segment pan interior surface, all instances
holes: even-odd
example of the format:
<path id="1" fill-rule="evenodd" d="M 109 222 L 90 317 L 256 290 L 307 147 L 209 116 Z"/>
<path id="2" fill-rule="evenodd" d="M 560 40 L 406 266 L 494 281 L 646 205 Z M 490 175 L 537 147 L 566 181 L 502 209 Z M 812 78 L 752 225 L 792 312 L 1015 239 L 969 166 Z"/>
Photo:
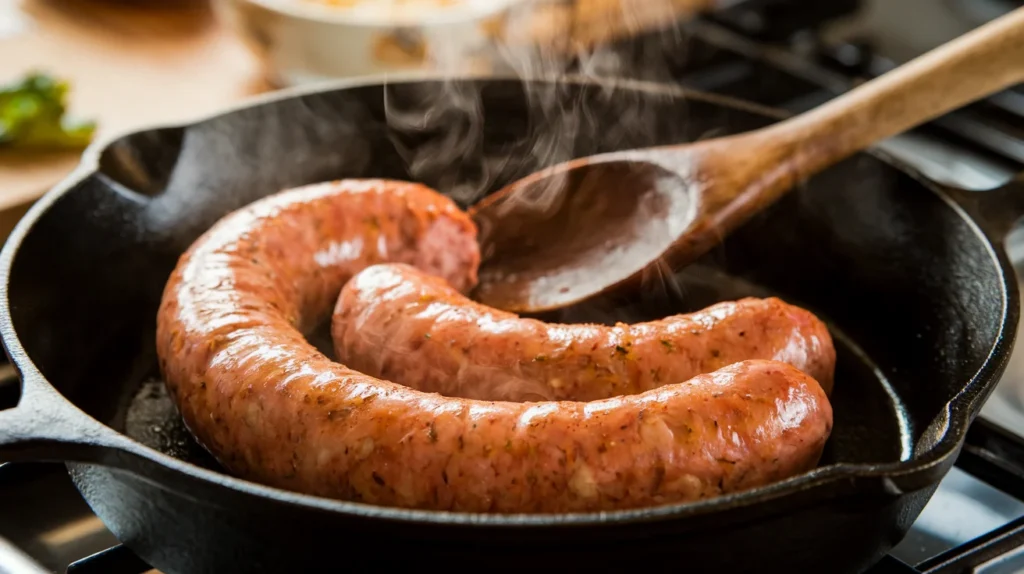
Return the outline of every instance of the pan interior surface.
<path id="1" fill-rule="evenodd" d="M 132 134 L 112 143 L 102 154 L 98 173 L 81 181 L 54 201 L 25 237 L 13 263 L 9 291 L 13 324 L 22 346 L 38 368 L 63 395 L 105 424 L 165 453 L 215 470 L 220 468 L 184 428 L 159 379 L 154 344 L 155 316 L 163 286 L 180 253 L 215 221 L 228 212 L 281 189 L 314 182 L 349 177 L 380 177 L 419 180 L 453 196 L 463 205 L 545 165 L 594 153 L 688 141 L 758 128 L 772 121 L 752 111 L 677 92 L 586 84 L 523 83 L 513 80 L 471 80 L 364 86 L 306 94 L 240 109 L 193 125 Z M 607 322 L 648 318 L 695 310 L 722 299 L 771 294 L 814 311 L 832 327 L 840 357 L 834 397 L 835 427 L 822 463 L 890 463 L 913 458 L 941 438 L 926 429 L 985 363 L 998 339 L 1005 315 L 1005 284 L 999 263 L 973 224 L 935 192 L 877 158 L 859 155 L 821 174 L 729 237 L 720 247 L 680 274 L 650 276 L 639 294 L 605 298 L 547 318 L 554 320 Z"/>

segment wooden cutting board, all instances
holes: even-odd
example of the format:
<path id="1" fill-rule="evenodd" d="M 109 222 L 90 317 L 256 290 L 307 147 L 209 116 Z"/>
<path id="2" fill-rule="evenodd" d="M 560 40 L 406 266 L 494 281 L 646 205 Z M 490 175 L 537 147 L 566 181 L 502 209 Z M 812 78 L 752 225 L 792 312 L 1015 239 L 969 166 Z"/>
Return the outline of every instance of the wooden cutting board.
<path id="1" fill-rule="evenodd" d="M 262 81 L 257 62 L 229 32 L 218 25 L 208 7 L 197 2 L 107 2 L 99 0 L 0 0 L 0 82 L 15 81 L 34 68 L 71 81 L 70 111 L 77 116 L 95 119 L 98 123 L 97 137 L 157 123 L 182 121 L 214 111 L 233 102 L 271 88 Z M 65 176 L 77 165 L 78 153 L 29 154 L 0 151 L 0 212 L 33 201 Z"/>

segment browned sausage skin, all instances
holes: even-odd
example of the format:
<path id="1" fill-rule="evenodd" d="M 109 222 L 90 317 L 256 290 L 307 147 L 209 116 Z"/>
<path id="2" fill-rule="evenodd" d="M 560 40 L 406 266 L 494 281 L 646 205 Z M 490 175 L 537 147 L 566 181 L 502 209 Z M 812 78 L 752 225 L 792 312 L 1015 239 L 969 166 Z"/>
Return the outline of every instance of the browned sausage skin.
<path id="1" fill-rule="evenodd" d="M 701 498 L 762 485 L 813 468 L 830 433 L 833 412 L 820 385 L 803 372 L 780 362 L 747 361 L 677 384 L 639 394 L 592 402 L 486 402 L 429 394 L 367 376 L 328 359 L 307 342 L 301 333 L 326 315 L 345 282 L 360 269 L 385 261 L 410 263 L 463 289 L 473 285 L 477 258 L 474 226 L 452 203 L 421 186 L 388 181 L 350 181 L 301 188 L 257 202 L 221 220 L 182 256 L 166 287 L 158 318 L 157 348 L 166 381 L 191 431 L 230 471 L 255 481 L 311 494 L 399 507 L 484 512 L 552 512 L 611 510 Z"/>
<path id="2" fill-rule="evenodd" d="M 774 298 L 719 303 L 701 311 L 640 324 L 615 326 L 551 324 L 521 317 L 473 302 L 440 278 L 403 264 L 380 264 L 360 272 L 342 289 L 332 322 L 332 333 L 337 357 L 352 369 L 425 391 L 473 399 L 520 401 L 567 400 L 588 401 L 635 393 L 686 380 L 742 360 L 769 359 L 789 363 L 816 379 L 829 394 L 835 366 L 835 350 L 827 327 L 809 312 Z"/>

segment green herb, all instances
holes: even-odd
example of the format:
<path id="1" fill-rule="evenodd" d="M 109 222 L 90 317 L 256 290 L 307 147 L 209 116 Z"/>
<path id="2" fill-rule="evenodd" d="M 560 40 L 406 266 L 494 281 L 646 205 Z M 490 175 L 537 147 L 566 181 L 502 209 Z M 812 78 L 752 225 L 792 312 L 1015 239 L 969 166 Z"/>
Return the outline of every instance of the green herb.
<path id="1" fill-rule="evenodd" d="M 0 147 L 42 149 L 80 149 L 86 147 L 91 141 L 95 131 L 95 123 L 90 121 L 76 121 L 66 117 L 66 98 L 69 88 L 68 83 L 45 74 L 33 72 L 18 82 L 5 86 L 0 86 Z"/>

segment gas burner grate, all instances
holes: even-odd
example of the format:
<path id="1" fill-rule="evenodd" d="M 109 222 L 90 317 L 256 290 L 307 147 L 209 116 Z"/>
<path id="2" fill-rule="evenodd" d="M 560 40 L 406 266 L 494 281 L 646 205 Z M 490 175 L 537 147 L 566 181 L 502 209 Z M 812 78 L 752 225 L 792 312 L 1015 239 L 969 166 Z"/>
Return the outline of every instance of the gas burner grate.
<path id="1" fill-rule="evenodd" d="M 976 147 L 1024 166 L 1024 118 L 1024 86 L 1017 86 L 931 121 L 931 126 L 944 132 L 947 137 L 951 137 L 968 146 Z M 850 76 L 852 83 L 876 77 L 896 67 L 897 63 L 873 52 L 870 40 L 852 40 L 832 46 L 820 46 L 816 62 L 828 69 Z"/>

